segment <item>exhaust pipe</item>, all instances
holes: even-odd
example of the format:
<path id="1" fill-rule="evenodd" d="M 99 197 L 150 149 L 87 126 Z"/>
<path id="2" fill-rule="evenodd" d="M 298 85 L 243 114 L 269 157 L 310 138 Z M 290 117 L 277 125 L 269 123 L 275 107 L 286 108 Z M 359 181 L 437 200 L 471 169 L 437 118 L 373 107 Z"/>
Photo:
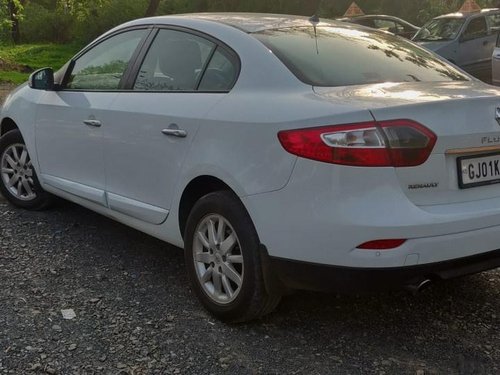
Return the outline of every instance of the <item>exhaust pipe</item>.
<path id="1" fill-rule="evenodd" d="M 431 285 L 432 281 L 431 279 L 425 279 L 419 283 L 407 285 L 405 288 L 407 290 L 413 294 L 415 295 L 420 292 L 422 291 Z"/>

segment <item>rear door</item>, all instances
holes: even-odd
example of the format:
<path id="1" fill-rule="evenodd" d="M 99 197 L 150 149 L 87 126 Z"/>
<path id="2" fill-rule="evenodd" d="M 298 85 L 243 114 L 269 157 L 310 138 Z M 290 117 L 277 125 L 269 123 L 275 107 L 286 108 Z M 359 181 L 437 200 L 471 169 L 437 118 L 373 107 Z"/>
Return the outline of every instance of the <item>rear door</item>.
<path id="1" fill-rule="evenodd" d="M 184 160 L 199 127 L 204 125 L 204 116 L 232 89 L 238 70 L 238 60 L 229 50 L 210 38 L 190 31 L 160 29 L 145 56 L 134 81 L 130 83 L 129 91 L 121 92 L 110 108 L 110 120 L 103 130 L 105 153 L 105 163 L 107 174 L 106 188 L 109 207 L 113 210 L 152 224 L 160 224 L 167 218 L 178 175 Z"/>

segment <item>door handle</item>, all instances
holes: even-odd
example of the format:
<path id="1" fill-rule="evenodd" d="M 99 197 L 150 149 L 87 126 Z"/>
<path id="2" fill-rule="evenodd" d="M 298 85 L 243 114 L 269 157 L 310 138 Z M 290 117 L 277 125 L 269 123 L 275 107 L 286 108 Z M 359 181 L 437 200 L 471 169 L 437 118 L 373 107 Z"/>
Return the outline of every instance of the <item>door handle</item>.
<path id="1" fill-rule="evenodd" d="M 185 138 L 187 136 L 187 132 L 185 130 L 179 129 L 163 129 L 162 132 L 165 135 L 169 136 L 173 136 L 181 138 Z"/>
<path id="2" fill-rule="evenodd" d="M 91 119 L 87 120 L 85 120 L 82 122 L 86 125 L 94 127 L 100 127 L 102 124 L 99 120 Z"/>

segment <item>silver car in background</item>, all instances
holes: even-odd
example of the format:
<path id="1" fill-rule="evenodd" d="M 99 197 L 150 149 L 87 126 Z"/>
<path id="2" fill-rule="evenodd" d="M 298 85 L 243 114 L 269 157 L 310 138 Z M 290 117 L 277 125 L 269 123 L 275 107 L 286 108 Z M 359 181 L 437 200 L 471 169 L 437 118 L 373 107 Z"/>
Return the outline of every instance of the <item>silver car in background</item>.
<path id="1" fill-rule="evenodd" d="M 497 39 L 496 46 L 493 52 L 492 61 L 492 84 L 498 86 L 500 86 L 500 33 L 497 37 Z"/>
<path id="2" fill-rule="evenodd" d="M 474 76 L 486 82 L 491 82 L 491 63 L 492 55 L 500 28 L 500 9 L 485 9 L 480 12 L 470 13 L 454 13 L 437 17 L 425 24 L 412 40 L 437 53 Z"/>

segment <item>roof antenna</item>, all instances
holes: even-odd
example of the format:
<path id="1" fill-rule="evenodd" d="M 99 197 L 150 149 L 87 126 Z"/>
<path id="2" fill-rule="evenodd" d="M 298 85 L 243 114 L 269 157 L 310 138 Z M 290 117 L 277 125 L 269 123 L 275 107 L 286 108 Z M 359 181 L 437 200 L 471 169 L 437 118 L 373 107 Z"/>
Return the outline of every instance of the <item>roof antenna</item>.
<path id="1" fill-rule="evenodd" d="M 320 20 L 317 14 L 315 14 L 309 18 L 310 23 L 313 25 L 315 37 L 316 49 L 318 55 L 319 55 L 319 51 L 317 33 L 317 25 L 319 24 Z"/>
<path id="2" fill-rule="evenodd" d="M 320 18 L 319 18 L 318 14 L 320 10 L 322 3 L 323 0 L 318 0 L 315 14 L 309 18 L 310 23 L 313 25 L 315 37 L 316 49 L 318 55 L 319 55 L 319 51 L 317 33 L 317 26 L 320 22 Z"/>
<path id="3" fill-rule="evenodd" d="M 319 16 L 316 14 L 315 14 L 309 18 L 309 20 L 313 25 L 315 28 L 316 26 L 320 21 Z"/>

